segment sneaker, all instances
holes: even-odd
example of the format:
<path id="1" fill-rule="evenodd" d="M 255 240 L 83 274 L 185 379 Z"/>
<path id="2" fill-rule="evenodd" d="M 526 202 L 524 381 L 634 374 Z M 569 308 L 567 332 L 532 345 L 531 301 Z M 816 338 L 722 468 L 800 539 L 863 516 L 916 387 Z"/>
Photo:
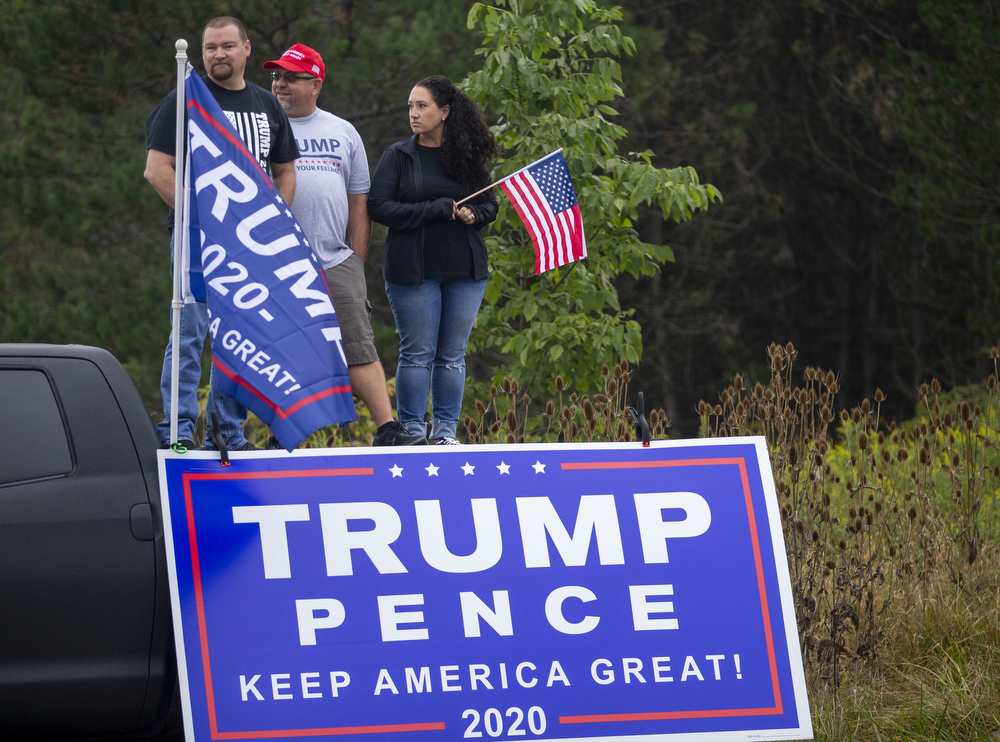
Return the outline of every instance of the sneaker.
<path id="1" fill-rule="evenodd" d="M 283 450 L 284 448 L 277 440 L 275 436 L 271 435 L 268 439 L 264 447 L 265 450 Z"/>
<path id="2" fill-rule="evenodd" d="M 393 420 L 379 427 L 374 437 L 372 446 L 398 446 L 423 445 L 427 443 L 425 436 L 417 436 L 409 434 L 398 421 Z"/>
<path id="3" fill-rule="evenodd" d="M 229 448 L 228 450 L 232 452 L 253 451 L 260 450 L 254 445 L 247 440 L 240 446 L 235 448 Z"/>
<path id="4" fill-rule="evenodd" d="M 452 437 L 445 436 L 440 438 L 435 439 L 435 445 L 461 445 L 459 441 Z"/>

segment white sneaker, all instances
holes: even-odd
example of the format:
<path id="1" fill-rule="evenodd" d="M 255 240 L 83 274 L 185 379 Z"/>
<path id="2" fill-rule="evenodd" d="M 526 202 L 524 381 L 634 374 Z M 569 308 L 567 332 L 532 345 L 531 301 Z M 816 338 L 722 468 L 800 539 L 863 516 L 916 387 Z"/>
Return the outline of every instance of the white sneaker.
<path id="1" fill-rule="evenodd" d="M 446 437 L 437 438 L 435 441 L 435 445 L 461 445 L 458 440 L 452 437 Z"/>

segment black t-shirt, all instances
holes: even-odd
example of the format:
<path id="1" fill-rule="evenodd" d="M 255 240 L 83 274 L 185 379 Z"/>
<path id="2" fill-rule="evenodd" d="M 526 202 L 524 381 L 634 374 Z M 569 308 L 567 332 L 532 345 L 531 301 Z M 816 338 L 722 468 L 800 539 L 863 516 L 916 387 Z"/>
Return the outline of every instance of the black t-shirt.
<path id="1" fill-rule="evenodd" d="M 235 91 L 223 88 L 204 75 L 203 81 L 249 150 L 266 172 L 271 173 L 270 162 L 285 163 L 292 162 L 300 156 L 286 115 L 275 97 L 268 91 L 248 81 L 242 90 Z M 176 124 L 176 88 L 168 94 L 148 117 L 145 126 L 147 149 L 153 149 L 169 154 L 175 154 Z M 173 209 L 169 217 L 169 227 L 173 228 Z"/>
<path id="2" fill-rule="evenodd" d="M 423 258 L 425 278 L 471 278 L 474 274 L 472 252 L 464 222 L 457 218 L 451 221 L 434 221 L 425 223 Z M 429 201 L 445 197 L 458 201 L 466 197 L 468 189 L 445 175 L 440 159 L 440 148 L 426 147 L 418 144 L 417 149 L 421 167 L 424 191 Z"/>

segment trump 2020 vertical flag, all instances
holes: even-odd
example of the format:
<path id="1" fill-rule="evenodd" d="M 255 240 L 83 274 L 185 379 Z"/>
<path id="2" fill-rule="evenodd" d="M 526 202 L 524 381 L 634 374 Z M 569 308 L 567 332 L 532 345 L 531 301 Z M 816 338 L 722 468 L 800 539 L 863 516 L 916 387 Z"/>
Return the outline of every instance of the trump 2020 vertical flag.
<path id="1" fill-rule="evenodd" d="M 282 446 L 290 450 L 316 430 L 330 424 L 354 421 L 355 413 L 340 330 L 324 275 L 303 232 L 272 181 L 251 154 L 201 79 L 189 69 L 186 81 L 190 202 L 192 220 L 197 215 L 200 231 L 193 245 L 200 248 L 200 261 L 211 320 L 214 382 L 220 391 L 237 399 L 268 425 Z"/>
<path id="2" fill-rule="evenodd" d="M 536 260 L 535 275 L 586 257 L 587 251 L 581 213 L 566 161 L 560 150 L 540 159 L 507 178 L 500 184 L 529 232 L 535 249 Z"/>

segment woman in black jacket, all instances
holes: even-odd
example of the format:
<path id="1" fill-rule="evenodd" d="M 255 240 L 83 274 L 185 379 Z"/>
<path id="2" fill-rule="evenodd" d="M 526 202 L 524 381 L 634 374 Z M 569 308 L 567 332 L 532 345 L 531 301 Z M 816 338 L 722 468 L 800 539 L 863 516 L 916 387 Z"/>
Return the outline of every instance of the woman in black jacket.
<path id="1" fill-rule="evenodd" d="M 435 76 L 420 81 L 411 91 L 408 103 L 410 124 L 415 136 L 387 148 L 375 171 L 367 205 L 371 219 L 389 227 L 383 261 L 386 290 L 401 341 L 396 380 L 398 420 L 410 434 L 432 437 L 440 444 L 455 444 L 465 382 L 465 355 L 471 330 L 483 296 L 488 270 L 482 228 L 497 217 L 497 202 L 491 189 L 459 207 L 456 202 L 490 184 L 486 161 L 496 157 L 497 145 L 476 104 L 446 78 Z M 429 391 L 431 396 L 432 420 L 430 433 L 424 421 Z"/>

